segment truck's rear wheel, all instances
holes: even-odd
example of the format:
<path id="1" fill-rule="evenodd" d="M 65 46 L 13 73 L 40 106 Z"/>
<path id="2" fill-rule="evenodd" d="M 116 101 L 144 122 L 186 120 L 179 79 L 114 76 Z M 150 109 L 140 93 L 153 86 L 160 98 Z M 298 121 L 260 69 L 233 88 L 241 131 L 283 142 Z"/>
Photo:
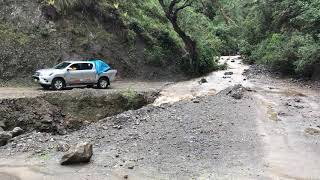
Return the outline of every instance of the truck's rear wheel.
<path id="1" fill-rule="evenodd" d="M 65 82 L 62 78 L 57 78 L 53 79 L 51 86 L 53 90 L 62 90 L 66 87 Z"/>
<path id="2" fill-rule="evenodd" d="M 103 78 L 100 78 L 97 84 L 98 88 L 101 89 L 107 89 L 109 85 L 109 79 L 105 77 L 101 77 Z"/>

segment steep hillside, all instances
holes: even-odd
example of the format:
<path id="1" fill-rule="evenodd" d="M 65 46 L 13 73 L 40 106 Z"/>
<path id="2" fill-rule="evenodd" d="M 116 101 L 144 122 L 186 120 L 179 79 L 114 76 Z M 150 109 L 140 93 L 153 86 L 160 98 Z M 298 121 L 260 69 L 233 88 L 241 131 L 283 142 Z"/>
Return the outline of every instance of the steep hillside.
<path id="1" fill-rule="evenodd" d="M 155 1 L 141 3 L 137 2 L 123 3 L 119 4 L 109 1 L 101 1 L 102 3 L 92 1 L 88 4 L 75 4 L 67 6 L 63 6 L 52 1 L 27 0 L 0 0 L 0 79 L 5 81 L 12 80 L 29 78 L 35 69 L 49 67 L 63 60 L 79 60 L 91 58 L 100 58 L 104 59 L 120 72 L 120 76 L 124 78 L 142 78 L 147 79 L 164 78 L 168 78 L 169 76 L 181 74 L 181 67 L 176 65 L 180 63 L 184 53 L 180 40 L 169 25 L 161 10 Z"/>

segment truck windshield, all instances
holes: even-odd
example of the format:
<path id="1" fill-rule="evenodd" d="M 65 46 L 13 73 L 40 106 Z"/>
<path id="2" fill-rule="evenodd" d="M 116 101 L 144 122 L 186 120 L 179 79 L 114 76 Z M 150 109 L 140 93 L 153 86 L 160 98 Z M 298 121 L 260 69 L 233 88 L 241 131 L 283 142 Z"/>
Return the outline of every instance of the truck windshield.
<path id="1" fill-rule="evenodd" d="M 54 65 L 54 69 L 63 69 L 67 67 L 67 66 L 71 64 L 72 63 L 65 62 L 63 62 L 59 64 L 55 66 Z"/>

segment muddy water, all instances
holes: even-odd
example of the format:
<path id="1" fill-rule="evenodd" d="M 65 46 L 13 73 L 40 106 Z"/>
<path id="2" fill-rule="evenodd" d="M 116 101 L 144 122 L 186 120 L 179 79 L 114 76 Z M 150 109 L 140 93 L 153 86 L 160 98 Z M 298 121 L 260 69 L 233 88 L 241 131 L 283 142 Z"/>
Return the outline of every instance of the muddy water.
<path id="1" fill-rule="evenodd" d="M 264 143 L 266 167 L 267 171 L 273 179 L 320 179 L 320 136 L 316 134 L 310 135 L 305 130 L 309 128 L 320 130 L 320 110 L 319 106 L 320 98 L 320 94 L 319 90 L 314 90 L 296 85 L 284 80 L 263 77 L 255 80 L 254 85 L 257 92 L 255 95 L 259 102 L 259 117 L 257 120 L 258 126 Z"/>
<path id="2" fill-rule="evenodd" d="M 173 103 L 182 100 L 187 99 L 191 99 L 200 96 L 213 95 L 226 88 L 233 85 L 238 84 L 242 84 L 246 86 L 250 86 L 250 84 L 245 78 L 242 74 L 250 66 L 243 64 L 240 56 L 222 56 L 219 61 L 222 64 L 226 62 L 228 66 L 227 70 L 218 71 L 211 73 L 204 77 L 208 82 L 206 83 L 201 83 L 202 78 L 198 78 L 187 81 L 180 82 L 169 86 L 162 90 L 160 97 L 153 104 L 157 106 L 166 103 Z M 232 72 L 234 75 L 225 75 L 226 72 Z"/>

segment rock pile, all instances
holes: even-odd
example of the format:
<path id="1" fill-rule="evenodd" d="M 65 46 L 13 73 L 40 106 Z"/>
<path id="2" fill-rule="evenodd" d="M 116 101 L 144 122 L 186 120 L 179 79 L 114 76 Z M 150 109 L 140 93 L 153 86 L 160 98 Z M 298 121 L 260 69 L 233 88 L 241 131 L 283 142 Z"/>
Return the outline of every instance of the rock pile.
<path id="1" fill-rule="evenodd" d="M 247 91 L 247 89 L 240 84 L 234 86 L 229 90 L 227 91 L 227 95 L 229 95 L 235 99 L 240 100 L 238 99 L 242 99 L 245 91 Z"/>
<path id="2" fill-rule="evenodd" d="M 2 146 L 6 145 L 11 138 L 21 135 L 23 132 L 23 131 L 20 127 L 16 127 L 11 131 L 0 131 L 0 146 Z"/>

